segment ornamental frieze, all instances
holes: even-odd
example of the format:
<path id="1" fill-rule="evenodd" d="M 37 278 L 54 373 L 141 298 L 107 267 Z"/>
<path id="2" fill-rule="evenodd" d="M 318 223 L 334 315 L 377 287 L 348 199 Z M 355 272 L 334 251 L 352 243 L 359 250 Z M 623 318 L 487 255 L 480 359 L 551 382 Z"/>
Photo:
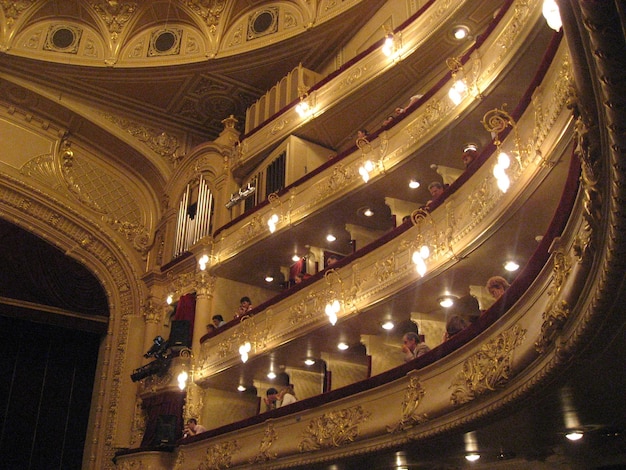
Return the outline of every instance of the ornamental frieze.
<path id="1" fill-rule="evenodd" d="M 460 405 L 471 401 L 488 392 L 492 392 L 505 386 L 511 377 L 512 373 L 512 362 L 515 349 L 521 345 L 525 338 L 526 330 L 517 325 L 502 333 L 482 346 L 479 351 L 464 361 L 462 369 L 457 375 L 450 388 L 454 388 L 450 400 L 453 405 Z"/>
<path id="2" fill-rule="evenodd" d="M 233 440 L 228 442 L 218 444 L 211 446 L 207 449 L 203 463 L 198 468 L 198 470 L 219 470 L 231 467 L 231 465 L 233 454 L 242 449 L 241 448 L 237 440 Z"/>
<path id="3" fill-rule="evenodd" d="M 260 463 L 265 462 L 269 460 L 273 460 L 277 458 L 277 453 L 271 451 L 271 447 L 278 438 L 278 436 L 273 423 L 269 423 L 266 427 L 264 432 L 263 437 L 259 445 L 259 451 L 257 455 L 253 458 L 248 461 L 251 463 Z"/>
<path id="4" fill-rule="evenodd" d="M 354 441 L 359 435 L 359 425 L 366 421 L 370 418 L 371 414 L 363 409 L 360 404 L 357 406 L 329 412 L 311 420 L 304 433 L 304 436 L 298 447 L 301 453 L 326 448 L 340 447 Z"/>
<path id="5" fill-rule="evenodd" d="M 420 381 L 417 377 L 411 377 L 409 384 L 405 392 L 404 398 L 401 405 L 401 418 L 394 426 L 387 426 L 387 430 L 389 433 L 393 433 L 406 430 L 416 425 L 426 422 L 429 419 L 426 413 L 419 414 L 417 411 L 425 394 L 425 391 Z"/>

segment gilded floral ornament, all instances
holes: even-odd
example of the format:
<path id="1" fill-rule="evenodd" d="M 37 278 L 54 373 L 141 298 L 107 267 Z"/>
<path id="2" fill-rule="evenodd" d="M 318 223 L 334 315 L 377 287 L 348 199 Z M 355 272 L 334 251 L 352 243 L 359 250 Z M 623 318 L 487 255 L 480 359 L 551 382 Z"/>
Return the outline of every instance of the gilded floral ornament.
<path id="1" fill-rule="evenodd" d="M 185 451 L 180 447 L 179 446 L 176 460 L 173 468 L 175 470 L 184 470 L 185 468 Z"/>
<path id="2" fill-rule="evenodd" d="M 359 405 L 355 407 L 332 411 L 312 420 L 309 424 L 299 445 L 300 452 L 305 452 L 317 450 L 324 448 L 339 447 L 354 441 L 359 436 L 359 425 L 369 419 L 371 415 Z"/>
<path id="3" fill-rule="evenodd" d="M 106 1 L 94 2 L 90 2 L 95 11 L 99 14 L 101 19 L 105 22 L 110 33 L 112 41 L 117 41 L 119 34 L 123 29 L 126 24 L 131 18 L 136 10 L 137 4 L 134 2 L 124 2 L 114 1 L 116 2 Z"/>
<path id="4" fill-rule="evenodd" d="M 478 352 L 465 361 L 462 368 L 450 388 L 454 388 L 451 398 L 452 405 L 460 405 L 471 401 L 485 393 L 503 387 L 509 380 L 511 373 L 511 364 L 514 351 L 525 339 L 526 330 L 517 325 L 502 333 L 496 338 L 483 345 Z"/>
<path id="5" fill-rule="evenodd" d="M 262 439 L 259 445 L 259 453 L 252 459 L 250 459 L 250 463 L 260 463 L 277 458 L 277 452 L 270 452 L 271 447 L 278 437 L 277 433 L 274 427 L 273 423 L 269 423 L 266 428 Z"/>
<path id="6" fill-rule="evenodd" d="M 215 35 L 220 19 L 220 17 L 225 7 L 225 0 L 187 0 L 186 5 L 193 11 L 202 18 L 209 28 L 211 33 Z"/>
<path id="7" fill-rule="evenodd" d="M 116 125 L 146 145 L 157 154 L 168 159 L 171 164 L 176 165 L 179 159 L 176 153 L 180 145 L 177 138 L 166 133 L 132 121 L 114 116 L 104 112 L 103 116 L 108 120 Z"/>
<path id="8" fill-rule="evenodd" d="M 401 414 L 402 416 L 399 422 L 393 426 L 388 426 L 386 431 L 393 433 L 406 430 L 418 424 L 425 422 L 428 418 L 426 414 L 418 414 L 417 410 L 425 394 L 425 391 L 417 377 L 411 377 L 409 384 L 406 391 L 402 405 Z"/>
<path id="9" fill-rule="evenodd" d="M 36 0 L 24 0 L 16 1 L 4 0 L 0 0 L 0 7 L 2 10 L 6 19 L 7 26 L 11 27 L 14 23 L 21 15 L 24 11 L 28 9 Z"/>
<path id="10" fill-rule="evenodd" d="M 220 470 L 230 467 L 232 459 L 232 454 L 240 450 L 241 448 L 236 439 L 228 442 L 217 444 L 212 446 L 207 449 L 204 462 L 197 468 L 200 470 Z"/>
<path id="11" fill-rule="evenodd" d="M 570 310 L 568 302 L 564 300 L 558 301 L 558 299 L 561 294 L 563 286 L 571 271 L 571 265 L 567 256 L 563 251 L 559 250 L 554 253 L 553 281 L 548 293 L 550 298 L 546 310 L 542 315 L 543 321 L 539 337 L 535 343 L 535 349 L 540 353 L 544 353 L 550 344 L 552 344 L 557 334 L 563 327 L 566 321 L 569 316 Z"/>

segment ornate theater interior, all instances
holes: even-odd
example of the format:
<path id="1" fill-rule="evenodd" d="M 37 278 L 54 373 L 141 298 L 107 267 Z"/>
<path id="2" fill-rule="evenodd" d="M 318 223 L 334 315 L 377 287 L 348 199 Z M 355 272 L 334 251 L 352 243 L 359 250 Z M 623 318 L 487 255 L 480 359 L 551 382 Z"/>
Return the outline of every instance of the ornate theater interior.
<path id="1" fill-rule="evenodd" d="M 626 331 L 624 271 L 626 256 L 626 6 L 619 0 L 136 0 L 22 0 L 0 2 L 0 328 L 1 345 L 0 453 L 6 469 L 407 469 L 617 469 L 626 467 Z M 191 418 L 200 425 L 195 433 L 187 424 Z"/>

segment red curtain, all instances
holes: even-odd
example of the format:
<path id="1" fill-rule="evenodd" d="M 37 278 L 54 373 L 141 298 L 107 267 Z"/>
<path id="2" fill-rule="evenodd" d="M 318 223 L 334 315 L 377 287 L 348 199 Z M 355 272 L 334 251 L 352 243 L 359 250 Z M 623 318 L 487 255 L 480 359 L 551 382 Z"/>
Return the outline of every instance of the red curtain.
<path id="1" fill-rule="evenodd" d="M 177 306 L 174 320 L 185 320 L 189 321 L 189 325 L 190 329 L 189 333 L 189 337 L 192 342 L 193 338 L 194 322 L 195 316 L 196 298 L 196 294 L 186 294 L 179 299 Z"/>
<path id="2" fill-rule="evenodd" d="M 141 445 L 141 447 L 147 447 L 160 445 L 156 442 L 157 432 L 157 424 L 159 420 L 159 416 L 175 416 L 176 422 L 175 427 L 176 431 L 175 436 L 176 440 L 182 438 L 183 422 L 183 417 L 182 417 L 185 393 L 181 392 L 164 392 L 157 395 L 145 398 L 143 401 L 142 407 L 146 410 L 147 417 L 146 424 L 146 428 Z"/>

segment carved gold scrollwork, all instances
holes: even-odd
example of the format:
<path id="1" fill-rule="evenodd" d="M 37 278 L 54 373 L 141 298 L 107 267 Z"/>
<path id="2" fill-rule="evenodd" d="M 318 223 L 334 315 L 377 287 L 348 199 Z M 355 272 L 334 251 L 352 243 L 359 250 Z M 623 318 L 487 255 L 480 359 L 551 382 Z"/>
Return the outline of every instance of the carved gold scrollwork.
<path id="1" fill-rule="evenodd" d="M 417 409 L 425 394 L 425 391 L 417 377 L 411 377 L 409 384 L 405 393 L 404 399 L 402 403 L 402 416 L 399 422 L 393 426 L 388 426 L 387 431 L 392 433 L 406 430 L 418 424 L 425 422 L 428 418 L 426 414 L 418 414 Z"/>
<path id="2" fill-rule="evenodd" d="M 503 387 L 509 380 L 511 373 L 511 365 L 513 352 L 525 339 L 526 330 L 517 325 L 502 333 L 496 338 L 483 345 L 478 352 L 465 361 L 461 370 L 450 388 L 454 388 L 451 398 L 452 405 L 460 405 L 471 401 L 485 393 Z"/>
<path id="3" fill-rule="evenodd" d="M 185 453 L 183 448 L 179 447 L 178 450 L 177 457 L 174 466 L 174 470 L 182 470 L 186 467 L 184 466 L 185 462 Z"/>
<path id="4" fill-rule="evenodd" d="M 371 415 L 359 405 L 355 407 L 332 411 L 312 420 L 304 433 L 304 437 L 299 446 L 300 452 L 304 452 L 334 447 L 339 447 L 355 440 L 359 434 L 359 425 L 369 419 Z"/>
<path id="5" fill-rule="evenodd" d="M 298 303 L 290 307 L 288 315 L 290 324 L 293 325 L 303 322 L 313 317 L 313 312 L 306 309 L 306 304 L 304 300 L 303 300 Z"/>
<path id="6" fill-rule="evenodd" d="M 563 327 L 570 313 L 568 302 L 564 300 L 558 302 L 563 286 L 571 271 L 571 265 L 566 254 L 560 250 L 554 253 L 554 262 L 553 273 L 554 277 L 552 285 L 547 293 L 550 297 L 546 311 L 542 314 L 543 322 L 539 337 L 535 343 L 535 348 L 537 352 L 544 353 L 555 338 L 558 333 Z"/>
<path id="7" fill-rule="evenodd" d="M 253 458 L 248 461 L 251 463 L 260 463 L 277 458 L 277 452 L 270 452 L 270 449 L 275 441 L 277 440 L 278 436 L 273 424 L 269 423 L 266 428 L 262 439 L 259 445 L 259 453 Z"/>
<path id="8" fill-rule="evenodd" d="M 207 449 L 204 461 L 198 468 L 200 470 L 219 470 L 231 467 L 232 455 L 241 449 L 240 445 L 238 443 L 236 439 L 228 442 L 214 445 Z"/>

